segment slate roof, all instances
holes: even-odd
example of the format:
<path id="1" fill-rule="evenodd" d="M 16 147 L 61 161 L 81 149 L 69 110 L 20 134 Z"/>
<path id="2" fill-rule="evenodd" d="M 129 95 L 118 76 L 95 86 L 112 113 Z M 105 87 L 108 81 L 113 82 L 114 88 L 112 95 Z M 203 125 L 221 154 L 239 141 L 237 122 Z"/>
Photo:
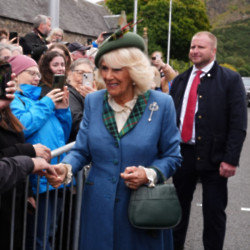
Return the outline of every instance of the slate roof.
<path id="1" fill-rule="evenodd" d="M 117 28 L 116 17 L 112 18 L 105 18 L 103 17 L 111 14 L 106 7 L 96 4 L 91 3 L 83 0 L 60 0 L 60 26 L 63 30 L 81 34 L 89 36 L 93 36 L 97 37 L 102 31 L 108 31 L 109 29 L 113 30 Z M 49 0 L 9 0 L 5 1 L 0 1 L 0 16 L 17 20 L 25 22 L 32 23 L 34 17 L 39 14 L 49 15 Z"/>

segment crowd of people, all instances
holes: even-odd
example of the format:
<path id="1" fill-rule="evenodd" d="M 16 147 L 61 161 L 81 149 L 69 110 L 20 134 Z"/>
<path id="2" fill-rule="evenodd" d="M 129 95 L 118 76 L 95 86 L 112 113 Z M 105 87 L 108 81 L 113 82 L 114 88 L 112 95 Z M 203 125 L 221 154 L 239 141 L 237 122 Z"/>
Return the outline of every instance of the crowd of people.
<path id="1" fill-rule="evenodd" d="M 0 135 L 1 139 L 0 154 L 0 191 L 1 195 L 0 212 L 0 244 L 7 250 L 10 243 L 12 188 L 16 186 L 15 232 L 14 249 L 22 249 L 22 233 L 24 193 L 24 181 L 30 173 L 28 202 L 37 210 L 37 222 L 36 249 L 43 249 L 45 236 L 45 249 L 51 249 L 50 237 L 54 219 L 52 213 L 56 210 L 59 218 L 63 200 L 59 197 L 55 208 L 55 188 L 60 189 L 74 180 L 73 176 L 86 165 L 92 165 L 84 186 L 80 226 L 79 249 L 123 249 L 158 249 L 179 250 L 184 249 L 185 239 L 188 226 L 191 203 L 197 181 L 200 180 L 203 188 L 203 210 L 204 222 L 203 243 L 206 250 L 219 250 L 223 248 L 226 224 L 227 188 L 227 179 L 235 174 L 247 129 L 247 116 L 244 89 L 241 78 L 237 73 L 222 67 L 216 62 L 217 39 L 212 33 L 205 31 L 194 34 L 191 41 L 189 57 L 194 66 L 180 75 L 169 65 L 163 62 L 162 51 L 154 51 L 149 58 L 144 52 L 145 48 L 144 40 L 137 34 L 123 31 L 104 39 L 103 33 L 90 45 L 77 42 L 68 43 L 64 41 L 64 31 L 59 28 L 51 29 L 51 20 L 49 16 L 39 15 L 35 17 L 33 31 L 20 38 L 9 39 L 9 31 L 4 28 L 0 29 L 0 65 L 10 65 L 12 70 L 11 80 L 7 82 L 5 96 L 0 98 Z M 169 179 L 172 175 L 182 209 L 182 219 L 177 228 L 161 230 L 145 230 L 134 228 L 128 221 L 128 207 L 131 190 L 136 190 L 142 185 L 153 186 L 163 181 L 162 175 Z M 77 142 L 68 154 L 62 154 L 58 163 L 58 159 L 51 159 L 51 151 L 73 141 Z M 28 216 L 26 249 L 33 249 L 34 225 L 35 216 Z M 49 204 L 46 218 L 44 212 L 47 201 L 47 182 L 49 182 Z M 37 174 L 42 175 L 37 189 Z M 36 207 L 36 200 L 39 195 L 39 205 Z M 56 80 L 62 81 L 61 87 Z"/>

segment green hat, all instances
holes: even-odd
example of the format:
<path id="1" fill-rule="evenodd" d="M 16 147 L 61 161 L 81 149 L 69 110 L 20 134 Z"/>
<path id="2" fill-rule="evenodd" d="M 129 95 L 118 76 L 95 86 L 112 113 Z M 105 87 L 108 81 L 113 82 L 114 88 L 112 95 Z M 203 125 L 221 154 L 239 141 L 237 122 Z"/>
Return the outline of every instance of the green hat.
<path id="1" fill-rule="evenodd" d="M 99 48 L 99 49 L 95 57 L 95 63 L 96 67 L 99 67 L 98 63 L 99 63 L 100 58 L 105 54 L 111 51 L 122 48 L 134 47 L 138 48 L 143 51 L 145 50 L 145 45 L 144 41 L 142 37 L 136 34 L 131 32 L 127 32 L 122 36 L 117 38 L 116 34 L 115 33 L 105 40 Z"/>

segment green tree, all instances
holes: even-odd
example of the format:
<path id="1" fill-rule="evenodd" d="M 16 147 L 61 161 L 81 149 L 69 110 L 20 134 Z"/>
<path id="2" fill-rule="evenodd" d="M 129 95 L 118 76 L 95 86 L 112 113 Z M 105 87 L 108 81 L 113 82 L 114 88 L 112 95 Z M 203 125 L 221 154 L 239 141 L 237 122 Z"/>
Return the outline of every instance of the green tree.
<path id="1" fill-rule="evenodd" d="M 210 27 L 204 3 L 202 0 L 174 0 L 172 7 L 172 21 L 171 44 L 171 58 L 188 61 L 187 56 L 190 44 L 190 41 L 193 34 L 201 30 L 209 30 Z M 148 38 L 149 42 L 148 47 L 150 53 L 156 50 L 161 50 L 165 55 L 167 51 L 168 23 L 169 17 L 169 0 L 138 0 L 138 20 L 142 18 L 143 22 L 138 25 L 138 33 L 142 35 L 144 26 L 148 28 Z M 133 20 L 134 2 L 133 0 L 107 0 L 106 3 L 109 9 L 115 14 L 119 14 L 122 9 L 126 11 L 128 22 Z"/>

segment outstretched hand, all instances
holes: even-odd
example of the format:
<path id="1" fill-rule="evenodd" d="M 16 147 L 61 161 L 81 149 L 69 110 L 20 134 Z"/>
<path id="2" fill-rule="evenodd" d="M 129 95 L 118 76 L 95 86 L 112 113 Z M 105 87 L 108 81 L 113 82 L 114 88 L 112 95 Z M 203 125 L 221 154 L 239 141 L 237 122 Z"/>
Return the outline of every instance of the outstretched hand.
<path id="1" fill-rule="evenodd" d="M 51 185 L 56 188 L 60 186 L 64 181 L 66 177 L 68 169 L 67 171 L 67 169 L 63 164 L 59 164 L 57 165 L 53 165 L 55 171 L 57 175 L 57 176 L 54 175 L 50 173 L 47 173 L 46 176 L 47 179 L 50 184 Z"/>
<path id="2" fill-rule="evenodd" d="M 32 158 L 34 164 L 34 168 L 32 173 L 37 174 L 43 176 L 47 174 L 51 174 L 49 175 L 56 177 L 54 178 L 58 178 L 58 176 L 53 166 L 48 163 L 45 159 L 38 157 L 36 158 Z"/>
<path id="3" fill-rule="evenodd" d="M 39 157 L 43 158 L 48 162 L 50 162 L 51 158 L 51 153 L 50 149 L 43 145 L 39 143 L 40 144 L 34 144 L 33 146 L 36 153 L 36 156 Z"/>

